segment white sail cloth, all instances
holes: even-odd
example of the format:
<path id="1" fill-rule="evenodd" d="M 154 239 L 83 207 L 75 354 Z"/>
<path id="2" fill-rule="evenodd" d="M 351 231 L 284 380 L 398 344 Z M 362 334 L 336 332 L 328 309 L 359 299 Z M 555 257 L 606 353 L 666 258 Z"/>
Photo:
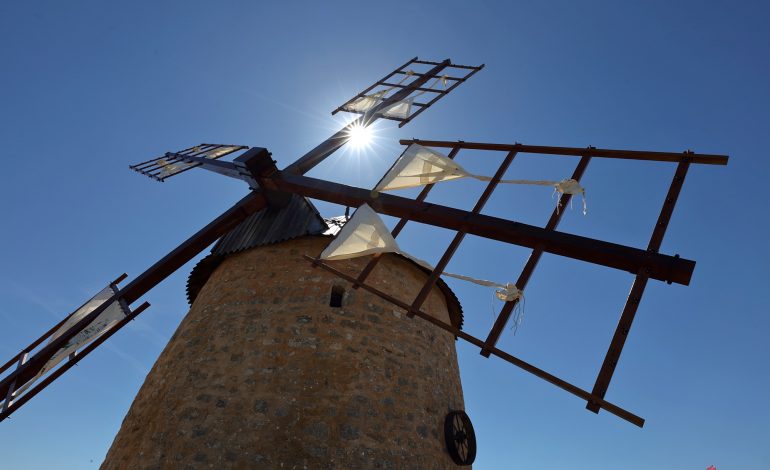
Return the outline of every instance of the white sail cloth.
<path id="1" fill-rule="evenodd" d="M 391 89 L 385 89 L 372 94 L 362 96 L 343 107 L 347 111 L 351 111 L 364 113 L 373 108 L 382 102 L 385 96 Z"/>
<path id="2" fill-rule="evenodd" d="M 110 329 L 119 321 L 124 318 L 126 314 L 118 301 L 114 301 L 89 324 L 66 342 L 45 364 L 36 375 L 25 384 L 16 390 L 15 395 L 19 394 L 28 388 L 39 378 L 52 369 L 63 360 Z M 56 331 L 48 340 L 49 344 L 73 327 L 77 323 L 104 303 L 115 293 L 109 285 L 98 293 L 70 316 Z"/>
<path id="3" fill-rule="evenodd" d="M 355 99 L 350 103 L 344 106 L 342 110 L 363 113 L 365 113 L 383 102 L 391 90 L 398 87 L 409 78 L 413 76 L 414 72 L 409 70 L 401 80 L 395 85 L 368 95 L 364 95 Z M 414 101 L 417 97 L 427 92 L 427 90 L 423 90 L 415 94 L 390 105 L 380 111 L 382 116 L 403 119 L 408 118 L 411 114 Z M 432 89 L 441 82 L 446 88 L 447 78 L 445 75 L 435 79 L 428 89 Z"/>
<path id="4" fill-rule="evenodd" d="M 369 205 L 365 204 L 356 210 L 353 216 L 345 223 L 332 241 L 321 253 L 320 258 L 326 260 L 337 260 L 348 259 L 378 253 L 396 253 L 400 251 L 396 241 L 375 211 Z"/>
<path id="5" fill-rule="evenodd" d="M 358 208 L 332 241 L 321 253 L 320 258 L 324 260 L 338 260 L 349 259 L 376 253 L 397 253 L 432 271 L 435 268 L 425 261 L 412 256 L 401 250 L 390 232 L 375 211 L 365 204 Z M 496 288 L 496 295 L 500 300 L 509 301 L 523 298 L 523 293 L 512 283 L 501 284 L 494 282 L 451 273 L 443 272 L 442 275 L 455 278 L 488 287 Z"/>
<path id="6" fill-rule="evenodd" d="M 343 108 L 346 110 L 364 113 L 368 111 L 383 102 L 389 90 L 382 90 L 378 92 L 370 95 L 364 95 Z M 381 110 L 381 114 L 386 117 L 390 117 L 404 119 L 410 115 L 414 97 L 409 97 L 395 103 Z"/>
<path id="7" fill-rule="evenodd" d="M 472 174 L 466 170 L 455 161 L 432 149 L 416 144 L 411 144 L 375 188 L 375 191 L 384 191 L 422 186 L 439 182 L 463 178 L 472 178 L 483 181 L 492 181 L 491 177 Z M 583 211 L 586 213 L 585 190 L 575 179 L 564 179 L 560 181 L 536 180 L 503 180 L 499 183 L 548 186 L 553 187 L 555 192 L 560 194 L 583 195 Z"/>

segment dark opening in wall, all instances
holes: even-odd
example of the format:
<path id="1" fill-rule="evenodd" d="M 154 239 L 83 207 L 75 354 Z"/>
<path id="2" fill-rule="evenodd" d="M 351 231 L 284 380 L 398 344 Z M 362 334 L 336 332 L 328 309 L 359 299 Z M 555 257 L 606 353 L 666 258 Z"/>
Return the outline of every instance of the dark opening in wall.
<path id="1" fill-rule="evenodd" d="M 338 285 L 332 286 L 329 306 L 332 307 L 338 308 L 342 306 L 342 303 L 345 291 L 343 287 Z"/>

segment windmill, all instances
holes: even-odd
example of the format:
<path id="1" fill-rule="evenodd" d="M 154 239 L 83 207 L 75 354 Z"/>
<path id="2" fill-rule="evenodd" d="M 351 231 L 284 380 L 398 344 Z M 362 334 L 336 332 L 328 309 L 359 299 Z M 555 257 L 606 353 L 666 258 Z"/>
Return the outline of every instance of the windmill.
<path id="1" fill-rule="evenodd" d="M 422 167 L 440 169 L 410 176 L 424 188 L 415 199 L 400 197 L 378 185 L 374 190 L 353 187 L 304 175 L 345 144 L 354 132 L 380 119 L 395 120 L 402 127 L 483 68 L 413 58 L 334 110 L 359 114 L 357 118 L 283 170 L 278 170 L 267 148 L 219 144 L 202 144 L 133 165 L 131 169 L 161 182 L 196 167 L 246 182 L 249 194 L 123 287 L 118 285 L 128 277 L 124 274 L 2 366 L 0 421 L 4 420 L 148 307 L 147 301 L 132 310 L 130 306 L 147 292 L 216 241 L 213 254 L 199 263 L 188 282 L 188 297 L 198 303 L 203 295 L 226 300 L 211 284 L 212 274 L 228 264 L 227 257 L 247 246 L 254 247 L 311 234 L 336 235 L 340 243 L 349 235 L 359 214 L 382 214 L 400 219 L 393 230 L 368 238 L 375 251 L 354 253 L 339 262 L 323 254 L 291 251 L 282 254 L 306 265 L 311 273 L 322 272 L 355 289 L 347 292 L 336 282 L 332 287 L 329 307 L 339 307 L 347 296 L 378 300 L 374 311 L 383 315 L 382 304 L 407 314 L 397 322 L 413 327 L 415 316 L 444 338 L 461 339 L 479 348 L 483 357 L 498 357 L 582 399 L 593 413 L 602 409 L 641 427 L 645 420 L 604 398 L 648 280 L 688 285 L 695 262 L 658 252 L 690 164 L 726 165 L 728 157 L 719 155 L 558 147 L 454 141 L 401 140 L 407 148 L 382 180 L 404 177 L 407 160 L 431 153 L 431 160 L 420 160 Z M 593 388 L 589 392 L 496 347 L 540 259 L 545 252 L 632 273 L 636 277 Z M 678 165 L 646 250 L 556 231 L 571 197 L 582 192 L 580 181 L 590 161 L 597 158 L 671 162 Z M 440 277 L 464 238 L 468 234 L 533 249 L 515 284 L 497 286 L 504 304 L 485 340 L 462 331 L 462 312 Z M 482 214 L 482 209 L 498 186 L 507 182 L 552 185 L 559 192 L 558 202 L 544 228 Z M 444 426 L 440 436 L 429 427 L 416 426 L 418 437 L 443 443 L 441 450 L 457 465 L 471 465 L 476 451 L 472 424 L 462 409 L 461 394 L 446 411 L 434 410 Z M 410 220 L 457 233 L 435 267 L 414 260 L 394 248 L 396 238 Z M 502 179 L 517 155 L 525 153 L 580 158 L 570 178 L 557 182 L 528 182 Z M 443 179 L 468 176 L 486 181 L 486 188 L 470 212 L 425 201 L 431 189 Z M 411 286 L 415 295 L 406 301 L 402 292 L 387 291 L 388 282 L 372 281 L 382 263 L 397 267 L 390 254 L 407 258 L 417 270 Z M 505 154 L 494 176 L 482 177 L 465 172 L 453 163 L 461 151 L 469 149 Z M 360 430 L 343 424 L 330 426 L 316 420 L 303 428 L 320 441 L 332 436 L 353 441 L 359 439 Z M 358 209 L 352 218 L 321 219 L 308 199 L 316 199 Z M 351 456 L 340 451 L 330 458 L 327 447 L 307 450 L 308 455 L 355 465 Z M 253 404 L 255 414 L 267 416 L 269 406 L 260 399 Z M 188 432 L 193 436 L 214 432 L 199 427 Z M 293 339 L 315 351 L 319 345 L 303 343 L 298 332 Z M 203 392 L 194 398 L 208 404 L 212 396 Z M 315 322 L 316 317 L 296 316 L 298 323 Z M 227 399 L 218 399 L 211 407 L 229 407 Z M 153 396 L 147 381 L 139 395 Z M 118 438 L 132 419 L 133 405 Z M 229 356 L 235 364 L 243 360 L 240 353 Z M 364 403 L 372 397 L 362 394 L 354 397 Z M 433 343 L 435 338 L 428 332 L 424 343 Z M 136 401 L 136 414 L 146 413 Z M 410 419 L 389 414 L 384 419 Z M 192 421 L 204 419 L 190 411 Z M 221 159 L 239 153 L 231 162 Z M 348 346 L 352 354 L 366 354 Z M 319 277 L 302 271 L 307 279 Z M 162 431 L 157 440 L 169 439 Z M 434 311 L 446 309 L 443 318 Z M 110 465 L 119 465 L 115 455 Z M 394 445 L 404 445 L 397 437 Z"/>

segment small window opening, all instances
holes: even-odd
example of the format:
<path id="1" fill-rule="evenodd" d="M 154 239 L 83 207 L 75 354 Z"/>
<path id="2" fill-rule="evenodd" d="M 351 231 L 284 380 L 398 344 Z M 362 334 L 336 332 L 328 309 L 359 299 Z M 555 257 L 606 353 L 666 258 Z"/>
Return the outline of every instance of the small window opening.
<path id="1" fill-rule="evenodd" d="M 331 290 L 330 303 L 329 302 L 330 307 L 341 308 L 343 299 L 345 292 L 343 287 L 338 285 L 334 285 Z"/>

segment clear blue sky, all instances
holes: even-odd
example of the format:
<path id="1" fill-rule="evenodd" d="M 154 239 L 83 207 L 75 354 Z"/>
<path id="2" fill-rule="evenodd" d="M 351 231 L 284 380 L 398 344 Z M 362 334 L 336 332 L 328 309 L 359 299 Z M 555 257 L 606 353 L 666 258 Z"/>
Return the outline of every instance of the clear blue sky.
<path id="1" fill-rule="evenodd" d="M 770 367 L 768 293 L 770 251 L 766 201 L 770 115 L 769 8 L 767 2 L 475 2 L 449 0 L 427 3 L 390 1 L 377 6 L 361 2 L 200 2 L 5 2 L 0 5 L 0 137 L 2 144 L 0 259 L 0 356 L 11 356 L 121 272 L 136 275 L 244 194 L 244 184 L 198 170 L 160 184 L 129 171 L 127 165 L 205 141 L 269 147 L 282 168 L 331 134 L 341 122 L 328 113 L 366 85 L 413 56 L 488 66 L 404 129 L 380 124 L 376 148 L 366 153 L 342 152 L 313 171 L 311 175 L 371 188 L 400 151 L 397 139 L 410 137 L 676 151 L 730 154 L 729 167 L 694 166 L 690 171 L 662 251 L 698 261 L 691 287 L 650 283 L 607 398 L 648 419 L 642 430 L 606 413 L 594 416 L 578 399 L 497 359 L 483 360 L 474 349 L 458 343 L 467 410 L 475 423 L 479 446 L 476 469 L 707 469 L 762 469 L 770 467 Z M 12 469 L 95 468 L 101 462 L 139 386 L 187 309 L 183 292 L 190 264 L 145 296 L 152 308 L 0 426 L 0 467 Z M 527 289 L 526 319 L 515 337 L 508 331 L 501 345 L 527 360 L 590 390 L 633 278 L 630 274 L 546 255 Z M 576 208 L 564 217 L 563 231 L 644 247 L 675 166 L 594 160 L 587 171 L 589 215 L 584 218 Z M 448 270 L 504 281 L 516 279 L 528 251 L 468 237 Z M 505 188 L 497 192 L 485 212 L 543 225 L 553 202 L 543 188 Z M 464 304 L 468 331 L 481 336 L 493 322 L 490 291 L 450 281 Z M 523 157 L 513 163 L 507 177 L 562 178 L 572 171 L 575 159 Z M 402 246 L 435 263 L 453 234 L 414 225 L 403 233 Z M 458 181 L 436 189 L 433 201 L 469 208 L 484 185 Z M 468 153 L 458 160 L 474 172 L 491 174 L 500 156 Z M 325 215 L 339 215 L 341 208 L 319 204 Z"/>

